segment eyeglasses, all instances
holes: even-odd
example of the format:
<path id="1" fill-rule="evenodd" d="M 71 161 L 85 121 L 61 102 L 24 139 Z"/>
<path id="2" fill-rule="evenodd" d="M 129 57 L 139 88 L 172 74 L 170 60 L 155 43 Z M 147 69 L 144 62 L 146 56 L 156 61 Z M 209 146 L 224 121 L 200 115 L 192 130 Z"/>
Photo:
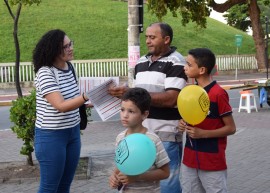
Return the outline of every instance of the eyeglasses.
<path id="1" fill-rule="evenodd" d="M 67 49 L 73 48 L 74 44 L 74 41 L 70 41 L 69 43 L 63 46 L 63 48 L 66 52 Z"/>

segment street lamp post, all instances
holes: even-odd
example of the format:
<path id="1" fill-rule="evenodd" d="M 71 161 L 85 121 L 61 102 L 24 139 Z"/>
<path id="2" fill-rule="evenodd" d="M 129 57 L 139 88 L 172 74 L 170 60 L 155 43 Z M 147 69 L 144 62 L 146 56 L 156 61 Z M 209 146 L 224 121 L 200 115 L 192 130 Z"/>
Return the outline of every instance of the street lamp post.
<path id="1" fill-rule="evenodd" d="M 269 66 L 268 57 L 268 44 L 269 36 L 268 25 L 269 21 L 267 16 L 265 16 L 266 31 L 266 35 L 265 46 L 265 60 L 266 64 L 265 62 L 266 70 L 266 74 L 268 80 L 268 70 Z"/>
<path id="2" fill-rule="evenodd" d="M 128 3 L 128 54 L 128 83 L 129 87 L 132 87 L 133 85 L 134 69 L 138 59 L 140 58 L 140 35 L 143 31 L 143 0 L 129 0 Z"/>

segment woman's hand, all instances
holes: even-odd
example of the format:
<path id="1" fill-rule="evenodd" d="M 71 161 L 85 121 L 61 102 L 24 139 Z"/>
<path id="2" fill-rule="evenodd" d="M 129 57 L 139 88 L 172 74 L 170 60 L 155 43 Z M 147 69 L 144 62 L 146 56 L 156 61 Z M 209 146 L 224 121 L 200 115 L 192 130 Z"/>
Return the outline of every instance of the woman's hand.
<path id="1" fill-rule="evenodd" d="M 95 106 L 91 103 L 84 104 L 86 105 L 86 108 L 91 108 Z"/>

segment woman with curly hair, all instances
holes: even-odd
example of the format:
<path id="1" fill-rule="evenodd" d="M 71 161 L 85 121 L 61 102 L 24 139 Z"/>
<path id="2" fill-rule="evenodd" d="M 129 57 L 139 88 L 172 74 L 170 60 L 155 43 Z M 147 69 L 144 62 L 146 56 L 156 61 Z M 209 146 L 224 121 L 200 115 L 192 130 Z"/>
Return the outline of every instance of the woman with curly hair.
<path id="1" fill-rule="evenodd" d="M 65 33 L 64 31 L 58 29 L 51 30 L 44 34 L 37 44 L 33 52 L 33 58 L 34 70 L 36 74 L 35 80 L 36 92 L 36 110 L 35 137 L 34 144 L 36 157 L 40 165 L 40 182 L 39 193 L 50 192 L 68 193 L 79 161 L 81 144 L 80 133 L 80 117 L 78 108 L 82 105 L 89 99 L 87 94 L 80 95 L 76 80 L 73 73 L 73 69 L 72 65 L 69 61 L 73 59 L 73 43 Z"/>

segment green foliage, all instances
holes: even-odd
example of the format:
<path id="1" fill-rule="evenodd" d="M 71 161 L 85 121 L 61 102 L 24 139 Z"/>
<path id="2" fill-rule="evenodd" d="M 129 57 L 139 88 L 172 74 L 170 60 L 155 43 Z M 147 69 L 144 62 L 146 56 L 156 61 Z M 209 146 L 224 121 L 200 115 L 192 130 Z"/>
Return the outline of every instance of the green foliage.
<path id="1" fill-rule="evenodd" d="M 10 109 L 10 119 L 14 124 L 15 125 L 11 128 L 14 133 L 16 133 L 18 138 L 23 140 L 24 142 L 20 152 L 22 155 L 26 155 L 29 156 L 34 150 L 33 146 L 34 136 L 34 131 L 36 115 L 36 96 L 35 94 L 36 92 L 34 88 L 29 96 L 27 96 L 21 97 L 16 100 L 12 101 L 12 106 Z"/>
<path id="2" fill-rule="evenodd" d="M 251 23 L 248 11 L 248 7 L 247 4 L 239 4 L 230 8 L 224 16 L 227 20 L 228 25 L 232 26 L 245 32 L 247 31 L 248 27 L 251 27 Z M 258 0 L 258 4 L 260 8 L 261 12 L 260 16 L 261 20 L 261 23 L 264 24 L 264 17 L 267 16 L 270 18 L 270 10 L 269 5 L 270 1 L 268 0 Z M 263 25 L 262 26 L 265 30 L 265 26 Z"/>
<path id="3" fill-rule="evenodd" d="M 243 4 L 239 5 L 236 5 L 232 7 L 228 10 L 228 13 L 224 14 L 224 17 L 228 19 L 227 20 L 228 25 L 232 26 L 245 32 L 248 30 L 248 27 L 251 27 L 251 22 L 249 18 L 248 17 L 248 8 L 247 4 Z"/>
<path id="4" fill-rule="evenodd" d="M 91 117 L 91 110 L 93 109 L 89 108 L 86 108 L 86 113 L 88 118 Z M 89 120 L 88 119 L 88 121 L 89 121 Z"/>
<path id="5" fill-rule="evenodd" d="M 181 21 L 183 26 L 185 26 L 191 21 L 196 23 L 199 27 L 206 28 L 207 18 L 210 14 L 210 9 L 209 9 L 207 1 L 203 0 L 195 0 L 197 1 L 191 0 L 161 0 L 163 1 L 157 0 L 148 0 L 148 8 L 151 12 L 157 16 L 160 21 L 167 13 L 167 9 L 170 10 L 174 17 L 177 17 L 177 11 L 182 16 L 182 20 Z"/>
<path id="6" fill-rule="evenodd" d="M 128 20 L 128 11 L 127 2 L 107 0 L 68 0 L 68 4 L 66 0 L 43 0 L 38 6 L 32 5 L 32 7 L 27 6 L 23 6 L 20 17 L 18 35 L 20 43 L 21 55 L 21 62 L 27 62 L 32 61 L 32 52 L 36 44 L 43 34 L 49 30 L 57 28 L 62 29 L 67 33 L 70 39 L 74 40 L 74 60 L 93 59 L 120 58 L 127 58 L 128 48 L 128 34 L 127 30 Z M 205 46 L 211 49 L 218 55 L 229 54 L 235 54 L 236 50 L 234 42 L 234 38 L 235 34 L 243 34 L 243 45 L 239 51 L 242 54 L 255 54 L 254 43 L 252 37 L 242 32 L 215 20 L 207 17 L 207 29 L 196 29 L 196 23 L 188 23 L 184 28 L 181 23 L 181 14 L 177 18 L 168 13 L 162 20 L 170 24 L 174 31 L 173 45 L 177 47 L 182 54 L 186 55 L 188 50 L 195 47 L 201 47 Z M 13 22 L 5 6 L 0 6 L 0 63 L 7 62 L 14 62 L 14 56 L 15 50 L 12 32 L 13 26 Z M 157 17 L 147 11 L 147 3 L 144 6 L 144 30 L 151 23 L 157 21 Z M 140 51 L 142 55 L 147 52 L 145 41 L 145 35 L 143 32 L 140 36 Z"/>
<path id="7" fill-rule="evenodd" d="M 11 5 L 16 5 L 21 3 L 23 5 L 28 5 L 37 4 L 37 5 L 42 1 L 40 0 L 9 0 Z"/>

